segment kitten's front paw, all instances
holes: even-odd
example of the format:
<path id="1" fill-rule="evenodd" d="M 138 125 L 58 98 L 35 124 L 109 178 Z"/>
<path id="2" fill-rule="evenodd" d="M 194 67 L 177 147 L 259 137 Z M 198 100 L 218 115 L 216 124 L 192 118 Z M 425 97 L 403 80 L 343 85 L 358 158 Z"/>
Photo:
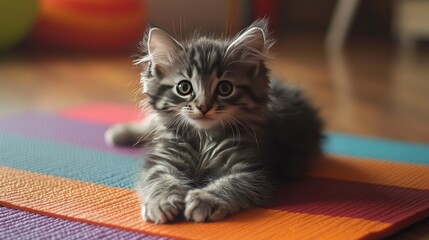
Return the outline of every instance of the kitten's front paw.
<path id="1" fill-rule="evenodd" d="M 199 189 L 195 189 L 188 192 L 188 193 L 185 199 L 186 205 L 185 212 L 185 216 L 188 220 L 192 220 L 196 222 L 213 221 L 217 221 L 225 218 L 229 213 L 228 207 L 227 203 L 213 194 L 207 191 Z"/>
<path id="2" fill-rule="evenodd" d="M 165 223 L 169 221 L 173 221 L 176 216 L 184 209 L 184 204 L 183 197 L 178 195 L 171 195 L 164 199 L 155 199 L 147 202 L 143 204 L 142 209 L 142 217 L 145 222 L 150 221 L 156 224 L 161 224 Z"/>

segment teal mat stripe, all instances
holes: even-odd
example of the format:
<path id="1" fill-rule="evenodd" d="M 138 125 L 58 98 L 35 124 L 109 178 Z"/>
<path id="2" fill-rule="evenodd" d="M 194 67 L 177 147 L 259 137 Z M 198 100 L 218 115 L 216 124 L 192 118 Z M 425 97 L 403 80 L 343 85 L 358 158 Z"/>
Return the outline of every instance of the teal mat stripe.
<path id="1" fill-rule="evenodd" d="M 125 156 L 121 156 L 103 152 L 55 142 L 47 140 L 43 140 L 16 135 L 8 133 L 0 133 L 0 165 L 49 175 L 62 177 L 115 187 L 132 189 L 143 160 Z M 327 142 L 326 147 L 331 153 L 373 158 L 376 156 L 383 158 L 390 156 L 398 162 L 407 162 L 423 164 L 428 164 L 427 158 L 428 154 L 428 147 L 389 141 L 387 142 L 379 140 L 367 139 L 338 134 L 330 134 Z M 404 161 L 409 158 L 412 161 Z"/>
<path id="2" fill-rule="evenodd" d="M 378 159 L 396 162 L 420 164 L 425 165 L 429 165 L 429 145 L 421 144 L 417 144 L 397 141 L 381 139 L 359 137 L 347 134 L 333 133 L 328 133 L 324 148 L 327 153 L 338 155 L 343 155 L 362 158 Z"/>
<path id="3" fill-rule="evenodd" d="M 48 140 L 44 140 L 34 139 L 16 135 L 0 133 L 0 165 L 2 166 L 55 176 L 62 177 L 109 186 L 123 188 L 133 188 L 142 160 L 137 159 L 125 156 L 121 156 L 83 148 L 52 142 Z"/>

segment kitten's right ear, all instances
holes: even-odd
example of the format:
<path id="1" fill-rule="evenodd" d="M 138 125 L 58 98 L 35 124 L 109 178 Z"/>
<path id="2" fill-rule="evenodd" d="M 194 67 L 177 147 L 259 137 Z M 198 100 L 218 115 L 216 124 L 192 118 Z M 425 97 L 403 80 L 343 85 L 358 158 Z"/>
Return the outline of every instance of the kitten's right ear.
<path id="1" fill-rule="evenodd" d="M 172 65 L 175 61 L 178 55 L 178 53 L 184 49 L 182 45 L 170 35 L 165 31 L 159 28 L 154 27 L 150 28 L 147 39 L 147 55 L 145 58 L 152 63 L 152 69 L 156 71 L 160 72 L 164 74 L 169 71 Z"/>
<path id="2" fill-rule="evenodd" d="M 267 57 L 269 48 L 273 45 L 273 40 L 269 39 L 267 27 L 268 23 L 268 19 L 259 19 L 252 23 L 249 27 L 245 29 L 234 38 L 228 47 L 226 51 L 227 55 L 234 55 L 240 57 L 241 61 L 259 64 L 259 62 Z"/>

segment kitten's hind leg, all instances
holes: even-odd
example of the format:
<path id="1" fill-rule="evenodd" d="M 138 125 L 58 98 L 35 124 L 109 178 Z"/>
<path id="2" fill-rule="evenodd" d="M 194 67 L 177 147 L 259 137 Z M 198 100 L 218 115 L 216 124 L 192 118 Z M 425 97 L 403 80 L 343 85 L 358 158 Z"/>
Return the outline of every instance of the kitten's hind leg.
<path id="1" fill-rule="evenodd" d="M 151 135 L 154 129 L 153 118 L 151 115 L 143 120 L 133 122 L 117 124 L 109 128 L 105 133 L 104 138 L 105 136 L 105 141 L 108 145 L 117 146 L 136 146 L 142 144 L 145 142 L 150 141 Z"/>

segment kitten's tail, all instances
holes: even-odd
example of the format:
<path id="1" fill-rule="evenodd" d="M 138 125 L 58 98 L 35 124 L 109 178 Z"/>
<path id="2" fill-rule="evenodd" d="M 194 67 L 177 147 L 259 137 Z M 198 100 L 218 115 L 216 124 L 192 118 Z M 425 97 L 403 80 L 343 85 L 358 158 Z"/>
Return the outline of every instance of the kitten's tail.
<path id="1" fill-rule="evenodd" d="M 277 180 L 285 180 L 301 176 L 311 167 L 312 163 L 322 155 L 322 151 L 321 146 L 323 138 L 323 124 L 319 116 L 317 111 L 303 95 L 301 91 L 295 87 L 287 85 L 280 81 L 273 81 L 271 84 L 269 110 L 272 116 L 272 124 L 271 132 L 273 148 L 273 173 Z"/>

